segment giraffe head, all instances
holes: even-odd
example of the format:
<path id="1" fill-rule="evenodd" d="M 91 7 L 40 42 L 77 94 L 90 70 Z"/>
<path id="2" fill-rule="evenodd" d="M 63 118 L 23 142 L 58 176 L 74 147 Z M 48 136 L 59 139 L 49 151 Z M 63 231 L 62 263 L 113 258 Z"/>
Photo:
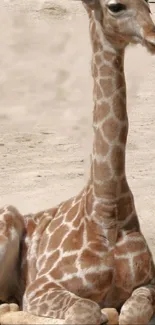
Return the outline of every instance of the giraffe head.
<path id="1" fill-rule="evenodd" d="M 150 12 L 149 4 L 147 0 L 82 0 L 87 10 L 90 17 L 90 19 L 93 12 L 96 16 L 97 20 L 100 20 L 105 36 L 117 47 L 122 48 L 131 43 L 141 44 L 147 48 L 151 52 L 155 54 L 155 26 L 151 18 L 151 10 Z"/>

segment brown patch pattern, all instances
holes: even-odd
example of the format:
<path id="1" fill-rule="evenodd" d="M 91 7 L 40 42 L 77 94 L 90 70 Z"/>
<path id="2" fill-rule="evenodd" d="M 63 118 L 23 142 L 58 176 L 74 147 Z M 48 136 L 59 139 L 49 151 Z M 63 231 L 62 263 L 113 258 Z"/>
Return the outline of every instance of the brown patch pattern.
<path id="1" fill-rule="evenodd" d="M 110 118 L 106 120 L 103 124 L 102 129 L 104 133 L 104 135 L 109 139 L 107 140 L 112 141 L 116 138 L 117 138 L 119 131 L 120 127 L 118 123 L 112 118 Z"/>

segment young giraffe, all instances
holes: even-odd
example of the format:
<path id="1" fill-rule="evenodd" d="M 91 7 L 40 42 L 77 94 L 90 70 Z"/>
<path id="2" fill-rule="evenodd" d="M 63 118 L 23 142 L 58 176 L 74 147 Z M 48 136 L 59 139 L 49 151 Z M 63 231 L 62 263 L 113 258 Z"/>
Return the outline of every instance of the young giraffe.
<path id="1" fill-rule="evenodd" d="M 93 122 L 94 136 L 90 178 L 86 186 L 79 195 L 61 204 L 57 207 L 34 215 L 22 216 L 14 207 L 7 207 L 1 210 L 0 222 L 1 264 L 0 276 L 1 300 L 6 301 L 12 296 L 19 302 L 23 311 L 12 314 L 5 311 L 16 309 L 15 305 L 4 304 L 0 308 L 1 324 L 28 324 L 43 322 L 38 316 L 61 319 L 60 323 L 71 324 L 101 324 L 104 319 L 101 314 L 100 307 L 114 307 L 121 310 L 119 320 L 119 324 L 147 324 L 153 315 L 155 304 L 155 271 L 152 257 L 145 240 L 140 230 L 138 219 L 135 209 L 133 196 L 127 182 L 125 171 L 125 154 L 128 126 L 126 107 L 126 92 L 124 72 L 124 53 L 126 46 L 130 43 L 142 43 L 150 52 L 155 53 L 155 27 L 151 19 L 149 7 L 147 1 L 143 0 L 84 0 L 90 23 L 90 35 L 93 49 L 92 70 L 94 81 L 94 103 Z M 50 323 L 49 319 L 45 319 L 44 323 Z"/>

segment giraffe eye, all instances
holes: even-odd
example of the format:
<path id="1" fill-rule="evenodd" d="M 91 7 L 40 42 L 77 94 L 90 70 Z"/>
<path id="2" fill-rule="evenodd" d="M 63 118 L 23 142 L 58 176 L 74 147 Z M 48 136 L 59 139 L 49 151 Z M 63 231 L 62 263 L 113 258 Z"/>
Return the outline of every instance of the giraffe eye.
<path id="1" fill-rule="evenodd" d="M 122 11 L 126 10 L 126 6 L 124 4 L 120 3 L 113 3 L 108 5 L 108 9 L 113 13 L 118 13 Z"/>

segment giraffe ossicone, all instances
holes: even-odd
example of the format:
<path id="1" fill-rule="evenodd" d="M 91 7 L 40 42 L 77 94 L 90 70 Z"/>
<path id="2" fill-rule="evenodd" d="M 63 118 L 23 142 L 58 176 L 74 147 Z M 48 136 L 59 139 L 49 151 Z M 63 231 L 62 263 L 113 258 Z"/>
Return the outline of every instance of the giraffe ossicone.
<path id="1" fill-rule="evenodd" d="M 13 300 L 18 302 L 21 311 L 12 313 L 11 304 L 6 306 L 11 312 L 3 313 L 4 305 L 0 306 L 0 324 L 38 324 L 42 322 L 51 324 L 57 320 L 59 324 L 100 324 L 107 319 L 112 323 L 118 321 L 117 311 L 111 308 L 120 309 L 119 325 L 132 324 L 147 324 L 154 313 L 155 299 L 155 269 L 153 259 L 144 237 L 141 232 L 137 214 L 135 208 L 133 195 L 127 181 L 125 169 L 125 156 L 128 127 L 128 119 L 126 107 L 126 91 L 124 71 L 124 56 L 127 45 L 131 43 L 139 43 L 146 47 L 151 53 L 155 54 L 155 27 L 150 15 L 149 3 L 144 0 L 84 0 L 83 2 L 88 14 L 90 25 L 90 35 L 92 46 L 92 74 L 94 81 L 94 98 L 93 127 L 94 135 L 90 175 L 88 182 L 80 194 L 60 204 L 56 207 L 33 215 L 22 216 L 14 207 L 5 207 L 0 210 L 0 260 L 1 264 L 0 275 L 0 299 L 6 303 Z"/>

